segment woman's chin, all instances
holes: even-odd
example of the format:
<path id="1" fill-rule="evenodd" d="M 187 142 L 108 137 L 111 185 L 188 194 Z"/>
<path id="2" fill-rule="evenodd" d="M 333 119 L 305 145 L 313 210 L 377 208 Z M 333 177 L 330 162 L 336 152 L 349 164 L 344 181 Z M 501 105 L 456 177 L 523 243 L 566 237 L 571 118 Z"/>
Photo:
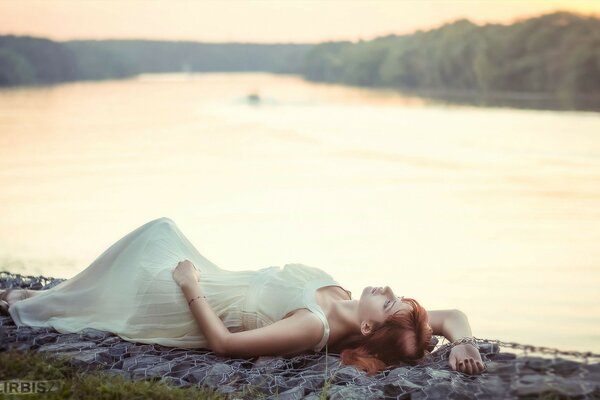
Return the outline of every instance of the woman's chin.
<path id="1" fill-rule="evenodd" d="M 358 300 L 359 302 L 359 304 L 363 302 L 363 299 L 367 297 L 370 293 L 372 288 L 372 286 L 368 286 L 364 288 L 361 294 L 361 295 Z"/>

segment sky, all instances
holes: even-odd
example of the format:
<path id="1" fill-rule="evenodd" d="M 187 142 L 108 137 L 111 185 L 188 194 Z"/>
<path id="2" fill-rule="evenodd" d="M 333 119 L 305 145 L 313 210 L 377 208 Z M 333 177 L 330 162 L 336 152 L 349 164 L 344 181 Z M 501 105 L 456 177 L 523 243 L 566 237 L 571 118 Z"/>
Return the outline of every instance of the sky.
<path id="1" fill-rule="evenodd" d="M 207 42 L 282 43 L 316 43 L 331 40 L 369 40 L 379 36 L 410 33 L 419 30 L 429 30 L 461 18 L 467 18 L 479 25 L 491 22 L 507 24 L 515 20 L 559 10 L 564 10 L 600 17 L 600 0 L 353 0 L 95 0 L 0 0 L 0 34 L 27 35 L 47 38 L 59 41 L 75 39 L 134 39 L 179 40 Z"/>

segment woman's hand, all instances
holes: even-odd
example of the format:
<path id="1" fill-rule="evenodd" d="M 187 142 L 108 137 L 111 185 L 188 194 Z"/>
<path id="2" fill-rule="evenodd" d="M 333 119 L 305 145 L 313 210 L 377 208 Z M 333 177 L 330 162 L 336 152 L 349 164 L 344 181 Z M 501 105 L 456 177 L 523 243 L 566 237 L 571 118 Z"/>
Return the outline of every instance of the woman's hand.
<path id="1" fill-rule="evenodd" d="M 178 263 L 177 266 L 172 269 L 172 275 L 174 280 L 178 285 L 178 286 L 182 287 L 186 284 L 199 282 L 200 276 L 198 269 L 189 260 L 185 260 Z"/>
<path id="2" fill-rule="evenodd" d="M 480 374 L 485 368 L 485 367 L 478 349 L 472 344 L 465 343 L 454 346 L 451 350 L 449 358 L 449 364 L 453 370 L 469 374 Z"/>

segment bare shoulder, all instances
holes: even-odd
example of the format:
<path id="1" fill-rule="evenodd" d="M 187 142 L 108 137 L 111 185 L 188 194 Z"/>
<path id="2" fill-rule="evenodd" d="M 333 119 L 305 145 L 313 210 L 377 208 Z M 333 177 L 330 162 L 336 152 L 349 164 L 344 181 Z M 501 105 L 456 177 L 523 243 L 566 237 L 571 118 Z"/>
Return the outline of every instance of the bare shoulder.
<path id="1" fill-rule="evenodd" d="M 444 309 L 442 310 L 427 310 L 428 318 L 428 322 L 432 329 L 434 335 L 443 335 L 444 324 L 448 319 L 457 315 L 465 315 L 460 310 L 454 309 Z"/>
<path id="2" fill-rule="evenodd" d="M 316 336 L 318 336 L 319 341 L 324 333 L 324 328 L 323 323 L 319 317 L 309 310 L 305 308 L 301 308 L 296 310 L 292 313 L 280 321 L 291 320 L 286 323 L 286 325 L 298 325 L 303 326 L 306 331 L 311 333 Z"/>

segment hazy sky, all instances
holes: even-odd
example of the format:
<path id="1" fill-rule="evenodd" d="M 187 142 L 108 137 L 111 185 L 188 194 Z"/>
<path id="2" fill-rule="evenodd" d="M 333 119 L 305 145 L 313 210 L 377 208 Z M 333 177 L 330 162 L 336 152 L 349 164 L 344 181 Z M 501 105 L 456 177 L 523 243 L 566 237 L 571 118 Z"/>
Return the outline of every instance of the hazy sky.
<path id="1" fill-rule="evenodd" d="M 600 17 L 600 0 L 374 0 L 370 1 L 346 0 L 148 0 L 0 0 L 0 34 L 33 35 L 57 40 L 122 38 L 139 39 L 183 40 L 214 42 L 232 41 L 265 43 L 282 42 L 313 43 L 328 40 L 365 40 L 392 33 L 408 33 L 420 29 L 426 30 L 463 17 L 468 18 L 476 23 L 494 22 L 507 23 L 513 20 L 558 10 L 567 10 Z"/>

